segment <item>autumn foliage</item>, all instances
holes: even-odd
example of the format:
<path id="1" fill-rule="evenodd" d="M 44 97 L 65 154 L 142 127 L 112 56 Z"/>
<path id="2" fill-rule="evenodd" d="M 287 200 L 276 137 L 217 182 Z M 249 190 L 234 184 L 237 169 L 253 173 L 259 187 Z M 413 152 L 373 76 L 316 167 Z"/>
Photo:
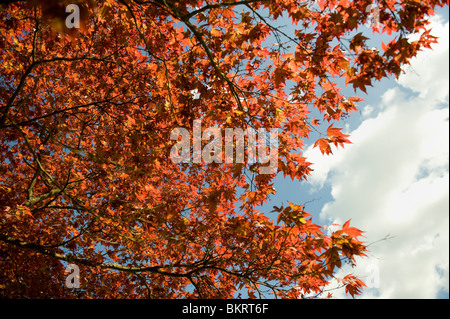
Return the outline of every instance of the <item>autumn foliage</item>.
<path id="1" fill-rule="evenodd" d="M 191 298 L 276 297 L 292 298 L 326 296 L 327 285 L 335 279 L 352 297 L 362 291 L 364 282 L 350 274 L 342 278 L 334 278 L 338 269 L 367 252 L 359 231 L 347 222 L 330 232 L 315 224 L 302 203 L 286 203 L 265 215 L 260 210 L 276 192 L 273 186 L 276 175 L 259 174 L 261 164 L 235 163 L 174 163 L 170 160 L 171 130 L 182 127 L 192 131 L 193 120 L 201 119 L 204 127 L 279 129 L 278 173 L 293 179 L 305 180 L 312 171 L 301 151 L 311 132 L 320 132 L 315 144 L 325 154 L 332 154 L 332 148 L 350 142 L 336 122 L 357 109 L 358 95 L 374 82 L 389 76 L 399 76 L 403 66 L 422 49 L 436 41 L 427 28 L 427 17 L 449 1 L 378 1 L 380 26 L 363 27 L 373 18 L 367 8 L 373 1 L 327 0 L 313 1 L 279 0 L 262 1 L 252 0 L 190 0 L 170 1 L 107 0 L 81 2 L 81 28 L 66 29 L 64 6 L 72 1 L 7 1 L 0 10 L 0 296 L 20 298 Z M 68 262 L 80 266 L 81 288 L 71 290 L 64 285 Z M 296 32 L 279 27 L 276 20 L 282 17 Z M 344 86 L 355 88 L 355 96 L 343 96 Z M 374 39 L 381 34 L 390 39 L 378 44 Z M 408 35 L 420 32 L 422 36 L 411 42 Z"/>

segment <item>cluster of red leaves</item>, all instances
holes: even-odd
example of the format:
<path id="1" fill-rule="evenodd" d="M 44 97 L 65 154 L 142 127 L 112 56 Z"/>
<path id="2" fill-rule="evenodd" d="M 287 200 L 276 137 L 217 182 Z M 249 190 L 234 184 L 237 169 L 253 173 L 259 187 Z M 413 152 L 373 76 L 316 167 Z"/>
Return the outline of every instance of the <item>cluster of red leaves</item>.
<path id="1" fill-rule="evenodd" d="M 170 159 L 172 128 L 183 127 L 192 130 L 193 120 L 201 119 L 204 127 L 279 128 L 279 171 L 293 179 L 303 180 L 311 173 L 310 164 L 298 151 L 318 120 L 309 118 L 312 107 L 321 112 L 325 121 L 335 121 L 355 110 L 359 98 L 342 96 L 339 79 L 362 91 L 375 80 L 391 75 L 399 75 L 404 64 L 435 40 L 427 30 L 415 43 L 407 41 L 408 34 L 425 30 L 426 16 L 449 1 L 379 1 L 381 32 L 398 35 L 379 50 L 369 50 L 366 37 L 355 31 L 369 19 L 366 8 L 372 1 L 326 0 L 313 5 L 298 0 L 248 1 L 189 0 L 171 1 L 104 0 L 82 3 L 82 29 L 64 30 L 63 15 L 57 2 L 13 1 L 0 7 L 0 294 L 10 297 L 79 297 L 230 298 L 243 291 L 251 297 L 273 296 L 295 298 L 322 294 L 338 269 L 346 262 L 355 263 L 355 256 L 364 256 L 365 246 L 359 239 L 361 232 L 345 223 L 341 229 L 327 236 L 301 206 L 290 203 L 287 208 L 275 208 L 279 222 L 272 221 L 257 209 L 275 192 L 273 182 L 276 176 L 259 174 L 260 164 L 174 164 Z M 340 146 L 349 142 L 346 135 L 332 125 L 316 144 L 323 153 L 331 154 L 331 145 Z M 81 268 L 81 289 L 73 291 L 64 286 L 66 263 L 75 263 Z M 296 29 L 294 38 L 271 24 L 283 14 L 289 17 Z M 340 280 L 353 297 L 365 286 L 359 279 L 348 276 Z M 266 46 L 269 35 L 283 40 L 275 46 Z M 200 98 L 193 98 L 193 91 L 198 92 Z"/>

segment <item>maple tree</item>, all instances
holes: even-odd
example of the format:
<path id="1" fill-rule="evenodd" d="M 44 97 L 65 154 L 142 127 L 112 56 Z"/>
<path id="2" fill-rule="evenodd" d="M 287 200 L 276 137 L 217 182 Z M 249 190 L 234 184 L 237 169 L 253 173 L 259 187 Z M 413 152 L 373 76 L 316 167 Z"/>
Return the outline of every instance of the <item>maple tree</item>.
<path id="1" fill-rule="evenodd" d="M 8 1 L 0 7 L 0 294 L 8 297 L 159 298 L 233 298 L 244 292 L 250 297 L 272 297 L 297 298 L 323 295 L 332 280 L 337 280 L 352 297 L 361 292 L 365 284 L 352 274 L 336 279 L 336 271 L 346 263 L 355 263 L 355 257 L 365 255 L 366 247 L 360 238 L 363 233 L 348 222 L 329 234 L 322 226 L 314 224 L 304 205 L 289 203 L 273 209 L 273 219 L 260 211 L 276 191 L 272 186 L 277 174 L 259 174 L 262 163 L 174 163 L 170 160 L 171 130 L 181 126 L 191 131 L 194 120 L 201 119 L 204 126 L 226 128 L 278 128 L 278 171 L 293 179 L 304 180 L 311 174 L 310 162 L 299 152 L 312 132 L 328 127 L 315 144 L 325 154 L 332 154 L 331 145 L 342 146 L 350 140 L 334 123 L 357 109 L 358 96 L 344 96 L 342 90 L 348 84 L 361 93 L 375 81 L 390 76 L 399 76 L 403 66 L 423 48 L 437 41 L 429 32 L 427 19 L 438 6 L 448 5 L 448 1 L 408 1 L 378 0 L 379 24 L 371 26 L 374 37 L 384 33 L 392 39 L 373 50 L 368 33 L 360 30 L 371 18 L 367 9 L 371 1 L 330 0 L 308 1 L 286 0 L 179 0 L 106 0 L 102 1 Z M 81 9 L 81 28 L 69 30 L 63 25 L 67 14 L 63 9 L 70 3 L 78 3 Z M 68 289 L 64 284 L 68 262 L 80 267 L 81 289 Z M 292 35 L 275 24 L 280 17 L 289 20 L 296 32 Z M 409 41 L 408 35 L 420 32 L 419 40 Z M 314 109 L 322 118 L 311 118 Z M 276 39 L 279 43 L 270 46 L 269 39 Z"/>

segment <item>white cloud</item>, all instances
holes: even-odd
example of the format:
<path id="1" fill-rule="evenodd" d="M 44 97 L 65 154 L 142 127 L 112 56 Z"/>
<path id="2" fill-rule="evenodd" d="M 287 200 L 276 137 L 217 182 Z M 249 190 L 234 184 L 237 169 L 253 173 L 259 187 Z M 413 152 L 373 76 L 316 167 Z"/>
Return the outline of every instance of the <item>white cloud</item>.
<path id="1" fill-rule="evenodd" d="M 449 23 L 443 23 L 440 16 L 435 16 L 430 19 L 432 23 L 432 30 L 431 34 L 439 37 L 439 43 L 432 45 L 433 51 L 429 50 L 425 50 L 417 57 L 412 60 L 412 66 L 408 71 L 408 73 L 400 78 L 399 83 L 403 86 L 409 88 L 414 91 L 420 93 L 420 97 L 434 99 L 440 101 L 445 101 L 448 96 L 449 79 L 448 75 L 449 63 L 448 53 L 449 43 Z"/>
<path id="2" fill-rule="evenodd" d="M 442 289 L 448 293 L 449 245 L 449 138 L 448 79 L 449 31 L 448 21 L 445 25 L 436 17 L 433 21 L 433 33 L 441 38 L 439 45 L 434 45 L 434 51 L 421 52 L 412 62 L 411 69 L 399 79 L 398 85 L 385 92 L 379 105 L 370 104 L 365 114 L 365 119 L 356 130 L 350 133 L 353 144 L 349 145 L 343 150 L 334 150 L 335 155 L 328 157 L 322 156 L 318 149 L 309 149 L 305 154 L 315 165 L 311 183 L 318 189 L 329 183 L 333 200 L 325 204 L 320 215 L 322 221 L 342 223 L 352 218 L 352 225 L 366 231 L 368 243 L 376 241 L 390 234 L 393 238 L 371 245 L 369 258 L 362 259 L 355 269 L 346 269 L 345 273 L 354 272 L 372 283 L 372 287 L 364 292 L 363 297 L 396 298 L 435 298 Z"/>

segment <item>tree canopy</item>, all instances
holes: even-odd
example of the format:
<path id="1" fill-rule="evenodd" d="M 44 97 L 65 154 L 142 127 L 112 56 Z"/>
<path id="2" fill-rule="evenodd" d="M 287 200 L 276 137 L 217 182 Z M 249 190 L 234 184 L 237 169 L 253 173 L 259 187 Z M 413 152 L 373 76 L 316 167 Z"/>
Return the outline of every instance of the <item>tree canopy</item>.
<path id="1" fill-rule="evenodd" d="M 426 26 L 436 7 L 448 5 L 448 1 L 344 0 L 207 0 L 115 0 L 76 2 L 66 1 L 4 1 L 0 9 L 0 296 L 23 298 L 194 298 L 275 297 L 292 298 L 326 296 L 328 284 L 335 279 L 352 297 L 360 293 L 365 284 L 353 274 L 337 279 L 336 270 L 367 252 L 359 230 L 348 221 L 331 232 L 314 223 L 302 203 L 289 202 L 273 209 L 271 217 L 260 210 L 276 192 L 273 185 L 278 175 L 304 181 L 313 171 L 301 151 L 313 131 L 319 134 L 314 144 L 325 154 L 332 154 L 332 147 L 350 142 L 337 123 L 358 108 L 362 92 L 375 81 L 401 74 L 402 68 L 422 49 L 437 41 Z M 246 143 L 244 162 L 172 160 L 171 153 L 176 141 L 170 138 L 174 129 L 183 128 L 192 134 L 195 120 L 201 120 L 203 132 L 208 128 L 277 131 L 276 173 L 263 173 L 264 162 L 248 162 L 250 143 Z M 65 286 L 67 264 L 76 264 L 80 270 L 80 289 Z M 70 11 L 65 10 L 72 2 L 79 9 L 80 27 L 68 28 Z M 346 85 L 354 88 L 355 94 L 347 97 L 343 92 Z M 277 26 L 280 19 L 290 21 L 289 29 Z M 386 41 L 374 44 L 381 34 Z M 408 35 L 421 34 L 414 42 Z"/>

